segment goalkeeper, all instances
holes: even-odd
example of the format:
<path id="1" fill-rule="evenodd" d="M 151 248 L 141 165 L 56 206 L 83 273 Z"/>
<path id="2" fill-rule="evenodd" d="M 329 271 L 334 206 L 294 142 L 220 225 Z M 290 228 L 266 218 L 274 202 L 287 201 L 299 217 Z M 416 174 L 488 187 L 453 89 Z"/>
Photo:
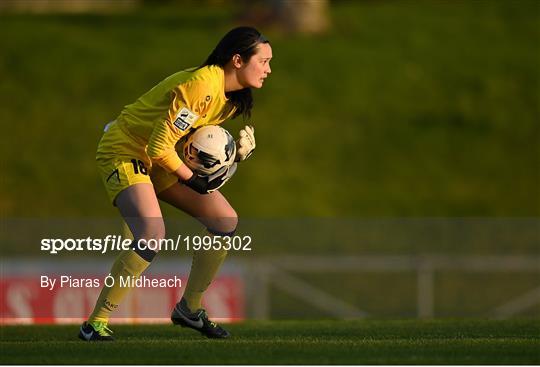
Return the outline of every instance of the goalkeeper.
<path id="1" fill-rule="evenodd" d="M 211 179 L 193 172 L 180 160 L 174 145 L 192 129 L 207 125 L 215 125 L 238 116 L 248 119 L 253 105 L 251 88 L 262 88 L 265 79 L 271 73 L 270 64 L 272 50 L 268 40 L 252 27 L 237 27 L 226 34 L 201 66 L 178 72 L 164 79 L 132 104 L 126 106 L 114 122 L 109 123 L 99 144 L 96 157 L 99 170 L 111 203 L 116 206 L 134 237 L 134 245 L 143 240 L 159 240 L 165 237 L 165 228 L 158 200 L 168 203 L 201 221 L 211 235 L 233 235 L 237 225 L 237 214 L 226 199 L 218 190 L 234 172 L 234 167 Z M 218 325 L 210 321 L 201 304 L 202 297 L 226 256 L 226 250 L 208 251 L 194 251 L 190 275 L 182 299 L 176 304 L 171 317 L 173 323 L 192 328 L 211 338 L 226 338 L 230 334 Z M 107 341 L 113 339 L 108 324 L 110 315 L 122 301 L 129 289 L 119 286 L 119 277 L 138 277 L 149 266 L 156 254 L 152 249 L 135 247 L 130 250 L 121 252 L 112 266 L 110 273 L 116 280 L 113 287 L 103 287 L 92 313 L 80 328 L 79 338 L 89 341 Z M 240 133 L 237 148 L 236 162 L 245 160 L 255 149 L 254 129 L 247 125 Z"/>

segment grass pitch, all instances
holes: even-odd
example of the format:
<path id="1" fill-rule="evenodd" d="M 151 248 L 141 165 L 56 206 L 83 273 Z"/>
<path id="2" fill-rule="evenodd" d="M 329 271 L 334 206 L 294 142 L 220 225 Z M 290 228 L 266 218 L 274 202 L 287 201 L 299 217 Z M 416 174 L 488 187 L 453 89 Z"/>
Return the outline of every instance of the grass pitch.
<path id="1" fill-rule="evenodd" d="M 1 364 L 8 364 L 540 364 L 540 319 L 500 321 L 487 320 L 385 321 L 305 321 L 251 322 L 227 325 L 233 336 L 230 340 L 209 340 L 190 330 L 166 325 L 112 326 L 115 331 L 116 341 L 112 343 L 85 343 L 77 339 L 78 326 L 9 326 L 1 328 Z"/>

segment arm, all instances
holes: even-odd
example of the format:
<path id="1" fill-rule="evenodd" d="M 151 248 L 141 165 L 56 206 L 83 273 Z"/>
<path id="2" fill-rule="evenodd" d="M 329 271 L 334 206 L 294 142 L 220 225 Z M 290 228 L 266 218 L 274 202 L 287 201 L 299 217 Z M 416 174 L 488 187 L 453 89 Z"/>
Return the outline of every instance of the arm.
<path id="1" fill-rule="evenodd" d="M 173 97 L 168 113 L 168 118 L 154 127 L 147 148 L 147 153 L 154 163 L 159 164 L 168 172 L 178 177 L 180 183 L 184 184 L 200 194 L 207 194 L 220 188 L 234 174 L 236 167 L 226 167 L 209 176 L 203 176 L 194 172 L 181 161 L 174 147 L 181 138 L 188 133 L 200 116 L 206 112 L 210 98 L 206 99 L 208 86 L 200 82 L 192 82 L 180 85 L 172 91 Z"/>
<path id="2" fill-rule="evenodd" d="M 194 174 L 189 167 L 188 167 L 184 164 L 183 164 L 176 170 L 172 172 L 178 177 L 180 182 L 185 182 L 192 178 Z"/>
<path id="3" fill-rule="evenodd" d="M 200 115 L 204 113 L 208 106 L 205 97 L 206 95 L 207 85 L 200 82 L 190 82 L 179 85 L 171 92 L 171 101 L 167 115 L 163 120 L 155 125 L 148 142 L 147 153 L 153 163 L 162 166 L 167 172 L 175 174 L 182 181 L 186 181 L 192 176 L 193 172 L 186 166 L 182 162 L 174 148 L 175 144 L 185 135 L 187 134 L 197 121 Z"/>

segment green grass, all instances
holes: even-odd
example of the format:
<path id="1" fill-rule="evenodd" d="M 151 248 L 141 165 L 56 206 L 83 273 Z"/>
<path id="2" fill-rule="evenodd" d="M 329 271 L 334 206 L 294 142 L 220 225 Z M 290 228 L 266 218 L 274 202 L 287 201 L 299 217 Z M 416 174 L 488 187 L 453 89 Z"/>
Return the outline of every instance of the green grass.
<path id="1" fill-rule="evenodd" d="M 540 320 L 528 320 L 497 321 L 489 320 L 385 321 L 319 321 L 247 322 L 228 326 L 234 336 L 229 340 L 208 340 L 191 331 L 168 326 L 144 325 L 114 327 L 117 340 L 113 343 L 90 344 L 76 340 L 77 326 L 16 326 L 2 327 L 0 362 L 4 364 L 536 364 L 540 363 Z"/>

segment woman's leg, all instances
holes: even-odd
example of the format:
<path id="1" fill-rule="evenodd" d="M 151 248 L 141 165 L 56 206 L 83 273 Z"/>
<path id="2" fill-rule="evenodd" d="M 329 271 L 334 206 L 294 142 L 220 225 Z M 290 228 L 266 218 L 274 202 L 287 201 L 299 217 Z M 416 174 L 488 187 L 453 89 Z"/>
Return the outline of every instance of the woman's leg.
<path id="1" fill-rule="evenodd" d="M 165 230 L 160 208 L 152 184 L 141 183 L 130 186 L 117 195 L 116 204 L 118 208 L 134 237 L 132 249 L 122 251 L 115 260 L 110 273 L 115 281 L 112 287 L 103 286 L 94 310 L 89 318 L 89 322 L 107 322 L 112 311 L 116 309 L 130 289 L 129 287 L 120 287 L 120 277 L 138 277 L 148 266 L 157 252 L 148 249 L 136 246 L 141 240 L 162 239 L 165 235 Z"/>
<path id="2" fill-rule="evenodd" d="M 237 214 L 224 196 L 219 191 L 215 191 L 209 194 L 203 195 L 199 194 L 185 185 L 175 184 L 158 194 L 158 198 L 179 209 L 202 222 L 211 232 L 224 233 L 234 232 L 238 222 Z"/>
<path id="3" fill-rule="evenodd" d="M 158 194 L 158 198 L 196 218 L 206 226 L 210 235 L 214 234 L 219 235 L 232 235 L 236 229 L 238 220 L 237 214 L 222 194 L 218 191 L 205 195 L 201 195 L 189 188 L 183 185 L 176 184 Z M 194 251 L 192 265 L 187 285 L 183 296 L 190 310 L 194 311 L 202 308 L 201 301 L 203 294 L 211 283 L 219 269 L 227 254 L 227 250 L 204 250 Z"/>

